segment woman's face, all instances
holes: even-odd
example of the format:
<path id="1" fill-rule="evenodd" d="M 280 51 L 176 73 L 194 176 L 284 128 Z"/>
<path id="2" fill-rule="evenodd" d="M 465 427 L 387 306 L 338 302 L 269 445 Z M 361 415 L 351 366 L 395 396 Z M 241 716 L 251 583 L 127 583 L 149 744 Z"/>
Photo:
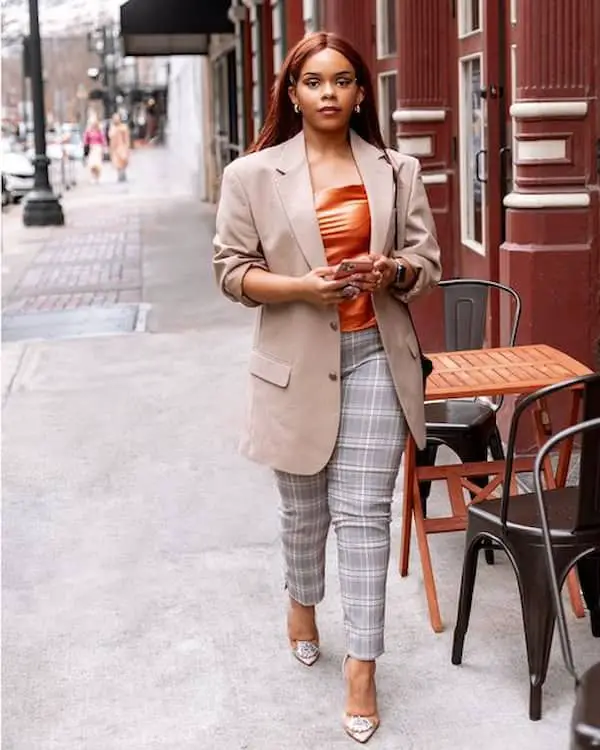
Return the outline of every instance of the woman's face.
<path id="1" fill-rule="evenodd" d="M 300 107 L 305 123 L 319 131 L 336 131 L 347 127 L 355 107 L 363 101 L 364 95 L 362 88 L 357 85 L 355 70 L 347 59 L 340 52 L 327 48 L 308 58 L 301 70 L 296 85 L 290 87 L 289 94 L 292 102 Z"/>

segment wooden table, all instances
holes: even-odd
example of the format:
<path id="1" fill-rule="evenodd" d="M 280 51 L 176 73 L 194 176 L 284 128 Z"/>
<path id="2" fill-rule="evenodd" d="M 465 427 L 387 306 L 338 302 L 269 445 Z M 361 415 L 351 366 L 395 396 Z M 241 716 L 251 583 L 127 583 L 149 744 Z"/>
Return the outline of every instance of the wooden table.
<path id="1" fill-rule="evenodd" d="M 431 624 L 435 633 L 443 630 L 428 541 L 428 534 L 465 530 L 467 522 L 467 504 L 465 500 L 465 490 L 473 494 L 471 502 L 483 502 L 501 486 L 504 477 L 505 461 L 495 461 L 416 467 L 416 445 L 410 435 L 406 445 L 400 562 L 400 574 L 405 577 L 408 573 L 412 522 L 414 518 L 416 536 L 420 554 Z M 435 368 L 427 383 L 426 400 L 437 400 L 532 393 L 540 388 L 592 372 L 587 367 L 563 353 L 547 345 L 530 345 L 514 347 L 430 354 Z M 444 517 L 424 518 L 419 490 L 419 481 L 443 480 L 447 484 L 451 514 Z M 566 441 L 562 446 L 556 471 L 548 461 L 543 470 L 548 487 L 561 487 L 566 481 L 573 444 Z M 532 411 L 536 442 L 539 448 L 553 432 L 547 405 L 543 400 Z M 576 574 L 573 570 L 568 579 L 569 593 L 577 616 L 584 615 Z M 517 495 L 516 474 L 533 470 L 534 457 L 518 457 L 514 464 L 514 474 L 511 480 L 512 492 Z M 576 423 L 579 415 L 581 392 L 573 389 L 569 422 Z M 491 478 L 484 489 L 473 483 L 470 478 L 483 476 Z"/>

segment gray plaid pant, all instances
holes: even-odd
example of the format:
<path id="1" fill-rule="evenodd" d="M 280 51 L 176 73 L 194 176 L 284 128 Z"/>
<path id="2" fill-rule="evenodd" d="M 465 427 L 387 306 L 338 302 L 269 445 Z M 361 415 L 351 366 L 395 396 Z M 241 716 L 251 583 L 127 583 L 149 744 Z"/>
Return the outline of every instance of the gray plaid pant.
<path id="1" fill-rule="evenodd" d="M 280 515 L 287 588 L 291 597 L 303 605 L 315 605 L 323 599 L 325 587 L 325 550 L 329 527 L 332 522 L 337 538 L 338 566 L 347 642 L 347 654 L 359 660 L 373 660 L 384 652 L 385 593 L 390 552 L 391 500 L 405 442 L 405 420 L 398 400 L 377 328 L 342 334 L 341 370 L 342 398 L 341 419 L 336 447 L 327 466 L 316 475 L 307 476 L 275 472 L 281 500 Z"/>

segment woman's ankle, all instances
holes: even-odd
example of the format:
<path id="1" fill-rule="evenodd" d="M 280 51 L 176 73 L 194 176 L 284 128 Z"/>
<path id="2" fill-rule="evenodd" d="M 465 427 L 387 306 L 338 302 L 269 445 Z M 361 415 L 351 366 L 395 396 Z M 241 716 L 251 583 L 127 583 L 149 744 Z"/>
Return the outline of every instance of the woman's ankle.
<path id="1" fill-rule="evenodd" d="M 302 605 L 290 596 L 290 607 L 288 615 L 288 631 L 290 639 L 296 641 L 304 640 L 311 641 L 318 641 L 318 633 L 315 621 L 315 605 Z"/>
<path id="2" fill-rule="evenodd" d="M 315 605 L 306 605 L 302 604 L 296 600 L 291 596 L 289 597 L 290 605 L 291 609 L 295 611 L 314 614 L 315 610 Z"/>
<path id="3" fill-rule="evenodd" d="M 375 661 L 362 661 L 350 658 L 346 662 L 346 669 L 345 673 L 347 689 L 346 704 L 346 712 L 350 715 L 375 716 L 378 712 L 375 679 L 375 672 L 376 666 Z"/>

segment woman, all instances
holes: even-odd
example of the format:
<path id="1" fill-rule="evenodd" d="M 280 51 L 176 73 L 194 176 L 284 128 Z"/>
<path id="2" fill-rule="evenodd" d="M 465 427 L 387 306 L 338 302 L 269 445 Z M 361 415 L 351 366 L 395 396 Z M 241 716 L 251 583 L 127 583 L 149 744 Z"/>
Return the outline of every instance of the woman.
<path id="1" fill-rule="evenodd" d="M 123 123 L 119 114 L 115 113 L 112 118 L 112 121 L 109 133 L 109 146 L 111 159 L 112 163 L 118 174 L 118 181 L 123 182 L 127 180 L 126 171 L 129 162 L 130 142 L 130 134 L 128 126 Z"/>
<path id="2" fill-rule="evenodd" d="M 379 726 L 375 682 L 375 661 L 384 651 L 385 590 L 390 548 L 390 507 L 408 426 L 420 447 L 425 443 L 423 383 L 419 347 L 405 304 L 439 281 L 441 266 L 432 217 L 416 159 L 386 151 L 379 129 L 373 88 L 366 64 L 352 45 L 335 35 L 321 32 L 308 35 L 291 50 L 279 75 L 267 119 L 251 153 L 233 162 L 224 171 L 215 240 L 214 267 L 222 292 L 234 302 L 261 307 L 250 365 L 252 391 L 248 426 L 242 446 L 244 454 L 274 469 L 281 500 L 280 515 L 289 602 L 288 633 L 292 652 L 303 664 L 313 665 L 321 652 L 314 608 L 324 597 L 325 544 L 330 522 L 336 531 L 339 574 L 346 631 L 345 675 L 347 692 L 344 726 L 350 737 L 365 743 Z M 362 272 L 339 277 L 347 260 L 357 263 Z"/>
<path id="3" fill-rule="evenodd" d="M 104 151 L 106 147 L 106 139 L 102 130 L 99 122 L 96 118 L 92 118 L 88 123 L 84 136 L 84 147 L 87 154 L 87 164 L 94 182 L 98 182 L 100 178 L 102 169 Z"/>

